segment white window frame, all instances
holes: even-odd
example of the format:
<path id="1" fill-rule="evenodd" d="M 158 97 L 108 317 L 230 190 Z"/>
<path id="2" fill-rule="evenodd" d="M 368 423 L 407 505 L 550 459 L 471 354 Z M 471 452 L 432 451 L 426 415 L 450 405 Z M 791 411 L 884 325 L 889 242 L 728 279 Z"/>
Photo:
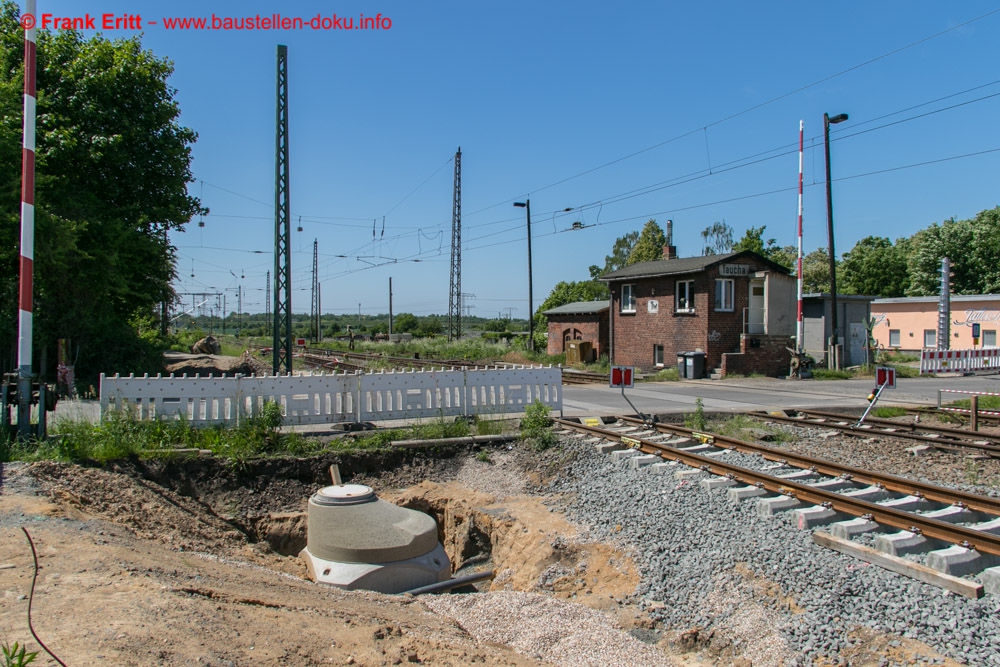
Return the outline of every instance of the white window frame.
<path id="1" fill-rule="evenodd" d="M 897 329 L 889 329 L 889 347 L 901 347 L 901 331 Z"/>
<path id="2" fill-rule="evenodd" d="M 715 304 L 715 311 L 720 312 L 734 312 L 734 293 L 735 283 L 733 279 L 724 278 L 722 279 L 716 279 Z M 722 291 L 720 300 L 720 287 Z"/>
<path id="3" fill-rule="evenodd" d="M 923 347 L 926 349 L 931 349 L 936 348 L 937 344 L 937 329 L 924 329 L 923 332 Z M 928 340 L 932 340 L 930 344 L 928 344 Z"/>
<path id="4" fill-rule="evenodd" d="M 684 313 L 692 313 L 695 311 L 694 304 L 694 280 L 678 280 L 675 284 L 675 312 Z M 683 301 L 684 305 L 682 307 L 682 290 L 683 292 Z"/>
<path id="5" fill-rule="evenodd" d="M 636 309 L 635 284 L 623 284 L 621 290 L 621 307 L 620 312 L 625 313 L 635 313 Z"/>
<path id="6" fill-rule="evenodd" d="M 985 328 L 982 332 L 982 347 L 997 347 L 997 332 L 995 329 L 991 330 L 985 330 Z M 993 341 L 988 344 L 987 340 L 989 338 Z"/>
<path id="7" fill-rule="evenodd" d="M 664 368 L 664 346 L 661 344 L 654 344 L 653 348 L 654 364 L 655 368 Z"/>

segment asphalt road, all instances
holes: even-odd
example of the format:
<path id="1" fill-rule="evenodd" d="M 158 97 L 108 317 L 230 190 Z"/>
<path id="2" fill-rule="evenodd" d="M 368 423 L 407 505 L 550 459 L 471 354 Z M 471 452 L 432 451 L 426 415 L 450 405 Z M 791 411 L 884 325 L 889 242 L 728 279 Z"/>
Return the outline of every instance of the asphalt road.
<path id="1" fill-rule="evenodd" d="M 628 401 L 639 411 L 650 414 L 684 413 L 693 411 L 698 398 L 703 399 L 704 409 L 711 412 L 738 412 L 754 410 L 805 408 L 862 408 L 868 405 L 867 396 L 875 386 L 872 379 L 832 380 L 789 380 L 769 378 L 740 378 L 723 380 L 684 380 L 672 382 L 642 383 L 624 391 L 601 385 L 566 385 L 563 389 L 563 416 L 589 416 L 634 413 Z M 1000 392 L 1000 375 L 961 377 L 923 377 L 897 380 L 897 389 L 885 389 L 879 401 L 879 405 L 937 405 L 939 390 L 949 390 L 942 394 L 944 403 L 963 397 L 952 391 Z"/>
<path id="2" fill-rule="evenodd" d="M 705 410 L 712 412 L 738 412 L 756 410 L 807 408 L 862 408 L 868 405 L 866 398 L 873 388 L 872 379 L 823 381 L 815 380 L 789 380 L 769 378 L 739 378 L 722 380 L 684 380 L 671 382 L 641 383 L 625 391 L 625 395 L 639 411 L 649 414 L 687 413 L 694 410 L 696 398 L 702 398 Z M 879 405 L 937 405 L 938 390 L 991 392 L 1000 394 L 1000 375 L 962 377 L 923 377 L 897 380 L 897 388 L 884 390 Z M 596 385 L 563 385 L 563 416 L 588 416 L 630 414 L 635 412 L 623 396 L 622 390 Z M 96 422 L 99 418 L 99 402 L 75 400 L 58 402 L 55 417 Z M 961 394 L 943 393 L 945 402 L 962 398 Z"/>

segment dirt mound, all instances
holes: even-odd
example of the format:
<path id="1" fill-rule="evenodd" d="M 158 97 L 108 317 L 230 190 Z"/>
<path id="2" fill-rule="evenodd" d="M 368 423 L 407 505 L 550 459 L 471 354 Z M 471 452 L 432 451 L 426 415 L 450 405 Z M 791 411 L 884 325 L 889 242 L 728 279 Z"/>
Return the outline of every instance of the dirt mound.
<path id="1" fill-rule="evenodd" d="M 164 369 L 168 374 L 206 377 L 235 377 L 238 373 L 245 376 L 254 375 L 271 375 L 271 367 L 261 359 L 255 356 L 250 351 L 246 351 L 239 357 L 224 356 L 216 354 L 187 354 L 175 352 L 168 352 L 164 354 Z"/>

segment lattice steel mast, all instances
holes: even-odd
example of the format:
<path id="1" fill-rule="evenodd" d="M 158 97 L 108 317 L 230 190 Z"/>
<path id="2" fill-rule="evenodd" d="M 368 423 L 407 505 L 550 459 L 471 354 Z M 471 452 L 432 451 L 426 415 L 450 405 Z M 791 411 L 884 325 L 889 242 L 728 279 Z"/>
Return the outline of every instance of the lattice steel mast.
<path id="1" fill-rule="evenodd" d="M 449 341 L 461 338 L 461 203 L 461 150 L 459 146 L 454 159 L 454 181 L 450 279 L 449 296 L 449 322 L 448 337 Z"/>
<path id="2" fill-rule="evenodd" d="M 291 265 L 290 232 L 289 165 L 288 117 L 287 45 L 277 45 L 276 98 L 275 224 L 273 338 L 273 373 L 291 373 Z"/>
<path id="3" fill-rule="evenodd" d="M 320 337 L 319 314 L 318 264 L 318 240 L 314 238 L 313 253 L 312 275 L 311 298 L 311 318 L 310 322 L 311 336 L 313 342 L 319 342 Z"/>

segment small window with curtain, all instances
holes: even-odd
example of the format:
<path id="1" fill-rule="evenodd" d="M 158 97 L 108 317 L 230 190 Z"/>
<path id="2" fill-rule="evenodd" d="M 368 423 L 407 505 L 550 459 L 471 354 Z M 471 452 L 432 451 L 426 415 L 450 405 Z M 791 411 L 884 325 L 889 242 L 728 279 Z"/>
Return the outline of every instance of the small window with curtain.
<path id="1" fill-rule="evenodd" d="M 901 347 L 900 334 L 900 330 L 892 330 L 892 328 L 889 332 L 889 347 Z"/>
<path id="2" fill-rule="evenodd" d="M 937 334 L 936 330 L 932 329 L 925 329 L 923 332 L 923 348 L 936 348 L 937 344 L 936 334 Z"/>
<path id="3" fill-rule="evenodd" d="M 694 280 L 685 280 L 683 281 L 676 281 L 675 294 L 675 308 L 676 312 L 694 312 Z"/>

